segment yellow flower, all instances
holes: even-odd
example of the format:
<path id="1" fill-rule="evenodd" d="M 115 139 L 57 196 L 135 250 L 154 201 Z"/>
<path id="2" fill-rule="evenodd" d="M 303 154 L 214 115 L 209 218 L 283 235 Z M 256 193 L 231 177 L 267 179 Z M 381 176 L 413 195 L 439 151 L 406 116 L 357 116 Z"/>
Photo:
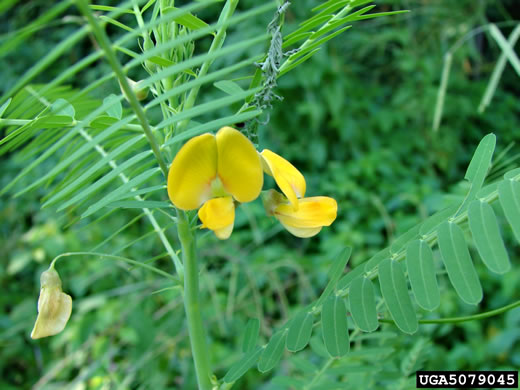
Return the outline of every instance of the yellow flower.
<path id="1" fill-rule="evenodd" d="M 252 143 L 240 132 L 230 127 L 223 127 L 214 135 L 207 133 L 193 138 L 186 143 L 177 154 L 169 170 L 167 187 L 169 198 L 176 207 L 183 210 L 193 210 L 200 207 L 198 214 L 202 222 L 202 228 L 210 228 L 219 239 L 228 239 L 233 229 L 235 209 L 234 200 L 242 203 L 251 201 L 257 198 L 263 185 L 263 177 L 261 161 Z"/>
<path id="2" fill-rule="evenodd" d="M 298 237 L 303 238 L 311 237 L 319 233 L 323 226 L 330 226 L 337 216 L 337 203 L 333 198 L 322 196 L 312 197 L 299 199 L 299 205 L 298 210 L 294 210 L 293 206 L 285 200 L 283 195 L 274 190 L 269 190 L 263 198 L 265 207 L 270 215 L 274 215 L 285 228 L 292 234 Z"/>
<path id="3" fill-rule="evenodd" d="M 305 196 L 306 184 L 304 177 L 291 163 L 268 149 L 264 149 L 261 153 L 264 171 L 275 179 L 278 186 L 288 199 L 295 210 L 298 210 L 299 204 L 298 198 L 302 198 Z"/>
<path id="4" fill-rule="evenodd" d="M 36 339 L 54 335 L 62 331 L 71 315 L 72 304 L 72 300 L 70 296 L 62 292 L 61 281 L 57 272 L 52 268 L 42 273 L 41 278 L 41 288 L 38 303 L 38 315 L 33 329 L 31 334 L 31 338 Z"/>

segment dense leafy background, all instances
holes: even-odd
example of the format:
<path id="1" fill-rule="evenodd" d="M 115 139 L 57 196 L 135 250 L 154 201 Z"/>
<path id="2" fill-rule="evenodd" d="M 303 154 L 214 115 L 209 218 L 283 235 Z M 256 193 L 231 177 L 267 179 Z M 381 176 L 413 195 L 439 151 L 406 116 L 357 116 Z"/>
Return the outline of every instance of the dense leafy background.
<path id="1" fill-rule="evenodd" d="M 262 317 L 261 337 L 266 340 L 278 325 L 316 297 L 326 284 L 326 273 L 336 252 L 346 244 L 355 248 L 349 266 L 355 266 L 445 203 L 447 198 L 464 194 L 464 170 L 479 140 L 492 130 L 498 137 L 498 153 L 516 139 L 520 115 L 518 76 L 508 64 L 490 107 L 483 115 L 476 111 L 500 52 L 495 43 L 485 34 L 476 35 L 455 52 L 446 98 L 444 115 L 439 132 L 432 132 L 434 107 L 441 75 L 443 54 L 468 31 L 489 22 L 510 22 L 500 28 L 506 37 L 520 16 L 514 1 L 387 0 L 378 2 L 380 10 L 411 9 L 409 14 L 355 23 L 354 28 L 334 40 L 302 66 L 280 78 L 277 92 L 284 100 L 275 103 L 268 124 L 260 126 L 260 147 L 270 148 L 292 161 L 306 175 L 309 195 L 329 195 L 339 200 L 339 215 L 335 224 L 310 241 L 294 238 L 265 216 L 260 201 L 240 207 L 235 231 L 230 241 L 218 242 L 212 234 L 200 233 L 203 272 L 201 282 L 215 374 L 221 377 L 238 356 L 241 332 L 249 317 Z M 40 199 L 47 193 L 44 186 L 19 198 L 0 197 L 0 245 L 3 254 L 0 264 L 0 384 L 2 389 L 39 388 L 109 389 L 114 388 L 195 388 L 182 303 L 176 290 L 157 292 L 167 286 L 166 281 L 136 269 L 130 271 L 115 262 L 80 256 L 62 261 L 58 267 L 67 292 L 73 296 L 74 308 L 71 320 L 61 335 L 35 342 L 28 337 L 35 318 L 40 275 L 53 257 L 63 252 L 94 249 L 144 260 L 161 254 L 157 240 L 140 238 L 151 230 L 144 218 L 106 244 L 96 247 L 140 212 L 132 210 L 113 212 L 100 224 L 88 219 L 70 227 L 77 217 L 77 211 L 58 213 L 51 209 L 40 210 Z M 409 388 L 416 369 L 509 369 L 520 366 L 520 309 L 499 317 L 460 325 L 422 326 L 415 336 L 400 335 L 392 325 L 384 325 L 380 338 L 365 340 L 354 337 L 354 354 L 344 359 L 343 372 L 354 386 L 371 378 L 373 386 Z M 507 226 L 502 226 L 514 267 L 506 276 L 493 276 L 476 262 L 487 298 L 476 308 L 460 302 L 445 276 L 441 276 L 441 306 L 434 316 L 450 317 L 488 310 L 518 299 L 518 248 Z M 299 378 L 307 378 L 324 363 L 317 344 L 289 358 L 266 376 L 250 370 L 236 388 L 257 389 L 299 388 Z M 72 17 L 48 28 L 14 52 L 0 59 L 1 91 L 6 91 L 26 68 L 77 27 Z M 2 34 L 23 26 L 47 7 L 44 1 L 30 1 L 12 8 L 0 17 Z M 26 163 L 9 154 L 1 158 L 0 186 L 4 186 Z M 301 1 L 288 12 L 285 28 L 289 31 L 308 16 L 314 1 Z M 36 81 L 45 83 L 92 48 L 79 46 L 70 52 L 69 62 L 60 62 Z M 107 64 L 99 63 L 74 82 L 78 88 L 107 72 Z M 269 20 L 269 16 L 242 27 L 261 33 Z M 165 257 L 154 263 L 170 272 L 172 265 Z M 221 92 L 208 88 L 201 97 L 202 102 Z M 118 90 L 114 83 L 111 90 L 96 91 L 98 98 Z M 240 28 L 229 35 L 229 41 L 240 40 Z M 47 161 L 35 174 L 47 172 L 53 161 Z M 210 19 L 215 16 L 207 11 L 198 16 Z M 519 149 L 515 145 L 508 155 L 513 158 Z M 244 1 L 239 7 L 248 8 L 254 1 Z M 175 230 L 166 230 L 174 241 Z M 326 378 L 318 388 L 326 388 Z M 30 183 L 28 178 L 18 188 Z"/>

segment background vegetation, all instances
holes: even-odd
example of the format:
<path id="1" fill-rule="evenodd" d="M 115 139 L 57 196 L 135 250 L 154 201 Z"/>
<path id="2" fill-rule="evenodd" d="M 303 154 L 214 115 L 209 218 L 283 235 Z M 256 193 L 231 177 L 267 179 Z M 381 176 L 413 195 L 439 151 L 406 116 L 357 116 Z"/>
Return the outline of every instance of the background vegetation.
<path id="1" fill-rule="evenodd" d="M 377 2 L 379 11 L 409 9 L 411 13 L 355 23 L 353 28 L 335 39 L 303 65 L 281 78 L 276 93 L 284 99 L 274 103 L 267 124 L 260 125 L 259 146 L 280 152 L 304 173 L 313 195 L 329 195 L 338 200 L 338 220 L 315 238 L 303 240 L 289 235 L 273 220 L 265 217 L 260 200 L 241 207 L 231 240 L 218 242 L 211 233 L 201 235 L 203 308 L 215 373 L 221 378 L 238 356 L 242 331 L 249 317 L 262 318 L 261 338 L 266 341 L 276 327 L 319 295 L 327 281 L 327 272 L 334 257 L 345 244 L 354 247 L 349 269 L 377 252 L 398 236 L 453 199 L 465 195 L 464 172 L 478 141 L 489 132 L 497 134 L 497 155 L 504 151 L 503 167 L 513 168 L 517 161 L 520 87 L 518 75 L 508 63 L 492 101 L 483 114 L 477 110 L 501 51 L 487 30 L 469 37 L 471 30 L 496 22 L 506 38 L 520 19 L 516 0 L 382 0 Z M 53 258 L 63 252 L 94 250 L 132 258 L 155 259 L 155 265 L 170 271 L 171 265 L 155 240 L 140 240 L 151 228 L 138 210 L 130 209 L 109 214 L 98 224 L 93 217 L 77 222 L 78 212 L 73 209 L 58 214 L 54 208 L 40 209 L 41 201 L 48 191 L 44 185 L 20 197 L 0 197 L 0 287 L 0 388 L 138 389 L 196 388 L 181 298 L 177 290 L 162 290 L 167 283 L 147 273 L 107 260 L 84 256 L 62 260 L 59 268 L 65 291 L 73 296 L 73 315 L 63 334 L 36 342 L 28 338 L 36 316 L 39 276 Z M 454 370 L 517 369 L 520 365 L 520 308 L 501 316 L 455 325 L 421 325 L 415 336 L 403 335 L 392 324 L 382 324 L 380 333 L 352 336 L 352 351 L 334 371 L 320 375 L 311 386 L 328 389 L 328 375 L 346 374 L 352 387 L 360 383 L 387 388 L 413 388 L 417 368 Z M 446 276 L 441 277 L 441 307 L 429 317 L 452 317 L 490 310 L 519 299 L 518 246 L 507 224 L 502 228 L 513 266 L 511 271 L 500 277 L 486 271 L 480 261 L 475 262 L 486 296 L 478 307 L 465 304 L 457 298 Z M 263 375 L 252 369 L 236 386 L 243 389 L 273 389 L 304 388 L 326 362 L 316 337 L 310 348 L 286 358 L 275 370 Z M 4 94 L 32 63 L 77 28 L 79 16 L 72 14 L 47 27 L 15 51 L 0 57 L 0 94 Z M 4 45 L 11 32 L 26 25 L 47 8 L 47 2 L 34 0 L 3 8 L 0 25 Z M 461 37 L 468 38 L 454 53 L 439 130 L 432 128 L 445 55 Z M 86 41 L 70 50 L 69 57 L 38 77 L 37 84 L 53 78 L 92 49 Z M 2 188 L 29 162 L 6 152 L 0 157 Z M 290 31 L 309 15 L 316 2 L 303 0 L 289 7 L 284 28 Z M 249 35 L 264 33 L 271 15 L 264 15 L 229 32 L 229 42 L 240 41 L 246 28 Z M 110 71 L 105 62 L 99 62 L 74 80 L 72 87 L 83 87 Z M 93 93 L 92 99 L 119 92 L 116 81 Z M 60 159 L 59 154 L 38 167 L 33 177 L 46 173 Z M 210 101 L 222 93 L 213 87 L 202 91 L 200 101 Z M 197 15 L 206 21 L 215 18 L 210 8 Z M 9 195 L 32 182 L 26 177 Z M 239 9 L 249 9 L 255 1 L 241 1 Z M 139 222 L 122 229 L 132 218 L 140 218 Z M 121 33 L 110 26 L 111 38 Z M 173 227 L 166 231 L 174 239 Z"/>

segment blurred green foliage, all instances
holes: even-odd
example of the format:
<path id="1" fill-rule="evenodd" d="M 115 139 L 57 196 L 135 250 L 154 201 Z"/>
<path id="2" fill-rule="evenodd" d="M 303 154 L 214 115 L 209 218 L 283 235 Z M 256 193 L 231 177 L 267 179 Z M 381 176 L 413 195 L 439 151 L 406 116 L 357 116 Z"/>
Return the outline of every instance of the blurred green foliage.
<path id="1" fill-rule="evenodd" d="M 352 29 L 332 41 L 313 58 L 280 79 L 277 94 L 283 97 L 263 119 L 269 123 L 260 126 L 260 147 L 276 150 L 304 172 L 311 195 L 328 195 L 339 200 L 338 221 L 311 240 L 293 238 L 273 220 L 266 217 L 259 201 L 239 207 L 235 231 L 229 241 L 217 242 L 212 234 L 200 232 L 203 301 L 214 371 L 221 378 L 239 355 L 242 331 L 249 317 L 262 317 L 261 338 L 265 341 L 281 322 L 317 297 L 326 284 L 327 269 L 338 250 L 347 244 L 355 248 L 349 267 L 358 265 L 428 215 L 442 207 L 449 196 L 463 196 L 463 173 L 478 141 L 491 130 L 498 136 L 498 153 L 516 139 L 520 115 L 518 76 L 508 64 L 490 107 L 481 115 L 477 109 L 500 51 L 486 34 L 476 35 L 455 52 L 440 130 L 436 134 L 431 128 L 445 52 L 469 31 L 490 22 L 497 22 L 506 36 L 520 15 L 514 1 L 379 0 L 378 11 L 409 9 L 409 14 L 356 23 Z M 173 266 L 162 256 L 156 239 L 139 239 L 152 229 L 144 218 L 130 228 L 121 230 L 113 241 L 96 249 L 97 245 L 140 214 L 135 210 L 113 212 L 101 223 L 75 222 L 77 215 L 38 208 L 47 188 L 43 187 L 20 198 L 0 197 L 0 245 L 4 259 L 0 264 L 0 388 L 5 389 L 127 389 L 192 389 L 196 388 L 181 298 L 177 290 L 165 289 L 167 283 L 153 275 L 110 260 L 75 256 L 57 264 L 67 293 L 73 296 L 73 315 L 63 334 L 34 342 L 28 337 L 35 319 L 40 274 L 59 253 L 93 249 L 141 260 L 156 258 L 154 265 L 171 272 Z M 344 376 L 354 388 L 411 388 L 416 369 L 511 369 L 520 366 L 520 309 L 499 317 L 456 325 L 423 325 L 415 336 L 401 335 L 392 325 L 383 325 L 379 335 L 353 335 L 351 353 L 333 373 Z M 492 309 L 519 299 L 520 268 L 516 267 L 504 276 L 492 275 L 476 260 L 486 299 L 476 308 L 459 301 L 445 275 L 441 277 L 441 307 L 434 313 L 422 313 L 426 317 L 453 317 Z M 284 360 L 280 366 L 264 376 L 252 369 L 236 386 L 240 389 L 275 389 L 302 388 L 327 359 L 320 355 L 320 338 L 314 337 L 311 347 Z M 0 59 L 3 91 L 37 58 L 76 28 L 73 16 L 50 27 L 22 46 L 24 50 Z M 21 27 L 46 7 L 46 2 L 32 1 L 12 8 L 2 16 L 3 33 Z M 304 0 L 290 7 L 284 28 L 290 33 L 317 2 Z M 8 156 L 2 158 L 0 184 L 5 185 L 27 163 Z M 101 63 L 88 71 L 76 86 L 83 86 L 106 72 L 107 66 Z M 503 227 L 513 265 L 518 264 L 518 247 L 507 227 Z M 246 26 L 251 33 L 264 31 L 268 20 L 258 19 L 257 24 Z M 70 63 L 61 63 L 44 76 L 51 79 Z M 77 47 L 78 53 L 70 52 L 71 64 L 91 47 Z M 315 381 L 315 388 L 328 389 L 326 375 Z M 208 100 L 218 91 L 208 88 L 201 100 Z M 242 39 L 240 29 L 229 35 L 230 41 Z M 255 2 L 250 0 L 239 4 L 244 10 Z M 173 241 L 174 229 L 166 230 Z"/>

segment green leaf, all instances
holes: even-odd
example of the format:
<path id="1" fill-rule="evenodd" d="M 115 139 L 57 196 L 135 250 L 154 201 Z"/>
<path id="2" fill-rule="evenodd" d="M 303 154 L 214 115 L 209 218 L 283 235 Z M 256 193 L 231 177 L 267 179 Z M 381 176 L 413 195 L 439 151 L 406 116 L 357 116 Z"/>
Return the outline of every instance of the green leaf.
<path id="1" fill-rule="evenodd" d="M 301 64 L 306 61 L 310 58 L 317 52 L 321 49 L 318 47 L 313 50 L 306 55 L 293 62 L 292 62 L 282 70 L 280 71 L 279 76 L 280 77 L 288 72 Z"/>
<path id="2" fill-rule="evenodd" d="M 74 196 L 62 204 L 58 209 L 58 211 L 77 203 L 89 195 L 93 193 L 107 184 L 121 173 L 126 169 L 136 164 L 153 153 L 149 150 L 137 154 L 118 166 L 117 168 L 113 169 L 107 174 L 102 177 L 98 180 L 85 188 Z"/>
<path id="3" fill-rule="evenodd" d="M 75 116 L 75 109 L 67 100 L 60 98 L 53 103 L 52 104 L 50 108 L 52 112 L 53 112 L 58 115 L 65 116 L 69 116 L 67 117 L 74 118 Z"/>
<path id="4" fill-rule="evenodd" d="M 317 15 L 307 20 L 300 24 L 301 31 L 307 31 L 324 23 L 325 23 L 333 17 L 329 14 L 325 14 L 327 15 Z M 300 29 L 297 29 L 298 33 L 300 32 Z"/>
<path id="5" fill-rule="evenodd" d="M 351 1 L 349 0 L 329 0 L 311 9 L 312 12 L 320 11 L 327 8 L 335 5 L 336 4 L 341 4 L 341 6 L 342 6 L 349 3 Z"/>
<path id="6" fill-rule="evenodd" d="M 480 302 L 483 295 L 482 288 L 468 250 L 462 229 L 454 223 L 446 221 L 440 225 L 437 232 L 440 251 L 451 283 L 462 300 L 470 304 L 476 304 Z"/>
<path id="7" fill-rule="evenodd" d="M 374 291 L 374 288 L 371 280 L 363 276 L 358 276 L 352 283 L 349 290 L 349 294 L 350 310 L 354 321 L 361 330 L 367 332 L 373 332 L 378 328 L 378 324 Z"/>
<path id="8" fill-rule="evenodd" d="M 504 174 L 504 179 L 509 180 L 516 180 L 516 176 L 520 176 L 520 168 L 516 168 L 511 170 L 510 170 Z"/>
<path id="9" fill-rule="evenodd" d="M 110 6 L 98 5 L 91 4 L 89 7 L 94 10 L 105 11 L 118 11 L 119 13 L 123 13 L 134 14 L 134 12 L 132 10 L 123 8 Z"/>
<path id="10" fill-rule="evenodd" d="M 321 314 L 323 335 L 324 344 L 329 354 L 333 357 L 341 357 L 348 353 L 350 347 L 349 344 L 349 340 L 347 316 L 344 300 L 334 294 L 327 299 L 323 305 Z"/>
<path id="11" fill-rule="evenodd" d="M 395 352 L 395 349 L 391 347 L 372 347 L 364 346 L 363 348 L 350 352 L 349 357 L 362 358 L 366 358 L 375 357 L 377 360 L 385 357 Z M 394 338 L 398 336 L 394 334 Z M 377 332 L 377 334 L 381 332 Z"/>
<path id="12" fill-rule="evenodd" d="M 421 225 L 419 224 L 420 225 L 416 225 L 400 236 L 395 239 L 392 243 L 390 247 L 390 251 L 392 254 L 396 253 L 402 249 L 410 240 L 418 236 Z"/>
<path id="13" fill-rule="evenodd" d="M 329 4 L 325 7 L 320 7 L 322 6 L 316 7 L 312 10 L 315 11 L 319 10 L 320 12 L 316 15 L 309 20 L 311 20 L 325 14 L 329 14 L 327 15 L 332 16 L 334 15 L 330 15 L 339 9 L 343 7 L 343 10 L 339 12 L 342 13 L 352 7 L 348 4 L 352 2 L 349 0 L 340 0 L 342 1 L 337 1 L 327 2 L 324 4 Z"/>
<path id="14" fill-rule="evenodd" d="M 238 84 L 230 80 L 221 80 L 214 83 L 214 86 L 224 92 L 230 95 L 234 95 L 236 94 L 243 93 L 244 91 Z"/>
<path id="15" fill-rule="evenodd" d="M 373 256 L 365 263 L 364 270 L 365 272 L 369 272 L 371 271 L 379 265 L 382 261 L 391 256 L 391 254 L 389 248 L 386 248 L 378 252 Z"/>
<path id="16" fill-rule="evenodd" d="M 48 128 L 60 128 L 72 125 L 72 119 L 68 116 L 56 115 L 51 116 L 45 116 L 34 120 L 22 126 L 11 132 L 6 136 L 0 140 L 0 145 L 2 145 L 13 140 L 13 139 L 17 137 L 22 136 L 22 138 L 29 137 L 36 131 L 41 129 Z"/>
<path id="17" fill-rule="evenodd" d="M 292 377 L 284 376 L 274 376 L 270 382 L 271 383 L 275 385 L 280 386 L 281 386 L 281 389 L 303 389 L 307 383 L 305 380 L 301 379 L 297 379 Z M 275 388 L 280 389 L 280 387 Z"/>
<path id="18" fill-rule="evenodd" d="M 496 137 L 492 132 L 483 138 L 480 142 L 471 160 L 466 172 L 465 177 L 471 184 L 471 188 L 470 193 L 476 194 L 481 189 L 490 166 L 492 157 L 496 143 Z"/>
<path id="19" fill-rule="evenodd" d="M 332 31 L 348 22 L 351 19 L 348 17 L 346 17 L 327 24 L 321 28 L 317 31 L 312 33 L 309 38 L 309 41 L 315 40 L 320 37 Z"/>
<path id="20" fill-rule="evenodd" d="M 107 113 L 109 117 L 120 119 L 122 118 L 122 111 L 121 98 L 113 94 L 108 95 L 103 101 L 104 106 L 105 105 L 109 105 L 109 107 L 107 107 L 106 112 Z"/>
<path id="21" fill-rule="evenodd" d="M 157 130 L 174 124 L 182 120 L 191 119 L 195 117 L 223 107 L 229 107 L 232 103 L 241 102 L 247 97 L 253 95 L 261 89 L 257 88 L 258 89 L 244 91 L 230 96 L 223 97 L 219 99 L 211 101 L 207 103 L 200 104 L 192 108 L 182 111 L 167 118 L 157 125 Z"/>
<path id="22" fill-rule="evenodd" d="M 160 201 L 155 201 L 145 200 L 141 201 L 135 200 L 129 200 L 125 201 L 119 201 L 111 202 L 103 207 L 116 208 L 147 208 L 151 209 L 156 208 L 171 208 L 172 206 L 171 202 Z"/>
<path id="23" fill-rule="evenodd" d="M 209 27 L 207 23 L 190 13 L 185 13 L 184 15 L 174 18 L 175 22 L 184 26 L 189 29 L 194 30 Z M 173 7 L 168 7 L 164 9 L 164 13 L 175 11 L 180 9 L 179 8 Z"/>
<path id="24" fill-rule="evenodd" d="M 12 100 L 12 98 L 9 98 L 0 108 L 0 118 L 2 118 L 2 116 L 5 112 L 9 106 Z"/>
<path id="25" fill-rule="evenodd" d="M 440 303 L 440 294 L 435 271 L 432 251 L 429 245 L 423 240 L 414 240 L 408 244 L 406 252 L 406 264 L 412 290 L 414 294 L 416 302 L 423 308 L 430 311 L 436 309 Z"/>
<path id="26" fill-rule="evenodd" d="M 303 373 L 309 374 L 310 373 L 314 373 L 318 371 L 318 367 L 312 362 L 305 358 L 300 356 L 301 355 L 292 355 L 289 360 L 292 365 L 293 365 L 295 369 Z"/>
<path id="27" fill-rule="evenodd" d="M 352 248 L 346 246 L 335 258 L 330 269 L 328 273 L 329 282 L 318 300 L 314 306 L 320 306 L 324 301 L 334 290 L 338 281 L 342 275 L 345 268 L 347 264 L 352 252 Z"/>
<path id="28" fill-rule="evenodd" d="M 83 184 L 99 170 L 108 164 L 108 162 L 116 158 L 121 154 L 128 150 L 138 142 L 144 139 L 144 135 L 138 135 L 130 139 L 113 150 L 89 168 L 80 176 L 63 188 L 44 203 L 42 207 L 46 207 L 58 201 L 72 192 Z M 152 152 L 145 152 L 147 155 L 142 155 L 141 159 Z"/>
<path id="29" fill-rule="evenodd" d="M 315 336 L 313 337 L 312 337 L 309 344 L 313 353 L 314 353 L 319 356 L 327 359 L 331 357 L 330 356 L 324 344 L 323 343 L 323 338 L 321 337 Z"/>
<path id="30" fill-rule="evenodd" d="M 122 194 L 131 190 L 154 175 L 160 172 L 160 168 L 156 167 L 147 170 L 144 172 L 133 178 L 110 193 L 97 202 L 92 205 L 82 214 L 81 218 L 84 218 L 92 214 L 97 211 L 106 206 L 115 199 Z"/>
<path id="31" fill-rule="evenodd" d="M 511 226 L 516 239 L 520 242 L 520 183 L 513 180 L 507 179 L 499 184 L 498 189 L 500 203 L 508 222 Z"/>
<path id="32" fill-rule="evenodd" d="M 418 323 L 415 312 L 408 290 L 406 281 L 402 267 L 400 263 L 389 258 L 379 264 L 378 272 L 382 295 L 392 318 L 399 329 L 406 333 L 412 334 L 416 332 L 418 328 Z"/>
<path id="33" fill-rule="evenodd" d="M 288 35 L 285 39 L 282 46 L 284 49 L 289 46 L 304 39 L 306 39 L 310 37 L 313 33 L 311 32 L 300 32 L 302 33 L 292 34 Z"/>
<path id="34" fill-rule="evenodd" d="M 368 3 L 370 3 L 374 0 L 351 0 L 351 4 L 350 2 L 351 7 L 355 8 L 356 7 L 361 6 Z"/>
<path id="35" fill-rule="evenodd" d="M 248 370 L 254 366 L 263 350 L 264 349 L 259 347 L 243 355 L 240 360 L 233 364 L 222 380 L 226 383 L 233 383 L 245 374 Z"/>
<path id="36" fill-rule="evenodd" d="M 361 265 L 355 268 L 350 271 L 344 276 L 339 280 L 336 287 L 338 291 L 344 290 L 349 287 L 354 279 L 359 276 L 364 274 L 364 267 L 361 263 Z"/>
<path id="37" fill-rule="evenodd" d="M 252 351 L 255 347 L 258 341 L 260 325 L 260 321 L 256 318 L 250 318 L 246 326 L 244 333 L 242 345 L 242 351 L 245 353 Z"/>
<path id="38" fill-rule="evenodd" d="M 498 223 L 494 212 L 492 206 L 487 203 L 480 200 L 474 200 L 469 204 L 468 212 L 469 226 L 474 239 L 474 242 L 481 257 L 486 266 L 493 272 L 500 274 L 505 273 L 510 270 L 510 261 L 500 233 Z"/>
<path id="39" fill-rule="evenodd" d="M 270 340 L 259 359 L 258 366 L 258 370 L 263 373 L 268 371 L 275 367 L 278 363 L 283 353 L 286 339 L 287 331 L 288 330 L 284 329 L 279 331 L 272 336 Z"/>
<path id="40" fill-rule="evenodd" d="M 171 145 L 177 143 L 201 134 L 208 131 L 214 131 L 218 129 L 223 126 L 227 126 L 231 125 L 251 119 L 261 114 L 263 112 L 260 110 L 256 110 L 254 111 L 245 112 L 242 114 L 236 115 L 232 115 L 211 121 L 194 127 L 189 129 L 167 141 L 163 146 Z"/>
<path id="41" fill-rule="evenodd" d="M 311 42 L 311 40 L 305 41 L 300 50 L 294 54 L 290 56 L 284 65 L 288 66 L 298 58 L 304 56 L 305 54 L 314 50 L 325 43 L 330 40 L 352 27 L 353 26 L 347 26 L 340 29 L 316 41 L 311 43 L 307 47 L 303 47 L 307 42 Z M 279 69 L 282 73 L 283 68 Z"/>
<path id="42" fill-rule="evenodd" d="M 314 320 L 314 315 L 307 310 L 303 310 L 296 315 L 290 325 L 287 337 L 286 346 L 288 350 L 292 352 L 296 352 L 306 347 L 310 339 L 312 333 L 312 329 Z"/>
<path id="43" fill-rule="evenodd" d="M 499 182 L 493 182 L 495 183 L 488 184 L 484 186 L 477 192 L 476 197 L 477 199 L 484 200 L 484 198 L 486 198 L 491 195 L 495 195 L 494 193 L 498 190 L 498 186 Z"/>
<path id="44" fill-rule="evenodd" d="M 421 225 L 419 233 L 422 236 L 426 235 L 438 227 L 438 225 L 446 220 L 456 212 L 459 208 L 459 204 L 455 204 L 457 205 L 449 206 L 435 213 L 426 219 Z"/>
<path id="45" fill-rule="evenodd" d="M 153 192 L 159 191 L 163 191 L 168 187 L 165 185 L 155 185 L 157 186 L 152 186 L 143 188 L 138 190 L 128 192 L 116 198 L 116 200 L 120 200 L 137 196 L 138 195 L 144 195 L 149 194 Z"/>
<path id="46" fill-rule="evenodd" d="M 24 192 L 29 188 L 34 188 L 50 178 L 58 174 L 87 153 L 96 147 L 99 143 L 115 133 L 125 124 L 126 124 L 132 119 L 128 117 L 119 122 L 116 123 L 100 133 L 87 142 L 84 143 L 73 153 L 69 155 L 62 161 L 53 167 L 51 170 L 41 177 L 33 182 L 30 186 L 26 187 L 20 194 Z M 65 139 L 64 136 L 61 140 Z"/>
<path id="47" fill-rule="evenodd" d="M 99 17 L 100 19 L 109 23 L 122 29 L 123 30 L 130 32 L 128 33 L 133 33 L 134 31 L 132 28 L 122 23 L 115 19 L 109 17 L 105 15 L 100 15 Z"/>
<path id="48" fill-rule="evenodd" d="M 199 55 L 164 69 L 150 76 L 141 82 L 142 87 L 152 86 L 154 83 L 159 82 L 166 77 L 169 77 L 179 73 L 187 69 L 192 69 L 206 62 L 212 62 L 218 58 L 223 57 L 230 54 L 234 54 L 254 45 L 264 42 L 268 37 L 267 33 L 251 39 L 243 40 L 237 43 L 226 46 L 218 50 Z M 159 47 L 155 48 L 131 60 L 127 67 L 134 66 L 151 57 L 150 53 L 156 52 Z M 177 40 L 175 40 L 177 46 L 179 44 Z"/>
<path id="49" fill-rule="evenodd" d="M 113 125 L 118 122 L 118 119 L 114 117 L 105 115 L 103 115 L 96 118 L 90 122 L 89 127 L 96 129 L 105 129 Z"/>
<path id="50" fill-rule="evenodd" d="M 394 11 L 375 13 L 363 15 L 362 15 L 352 19 L 352 21 L 364 20 L 386 16 L 391 16 L 411 12 L 407 10 L 400 10 L 398 11 Z"/>

